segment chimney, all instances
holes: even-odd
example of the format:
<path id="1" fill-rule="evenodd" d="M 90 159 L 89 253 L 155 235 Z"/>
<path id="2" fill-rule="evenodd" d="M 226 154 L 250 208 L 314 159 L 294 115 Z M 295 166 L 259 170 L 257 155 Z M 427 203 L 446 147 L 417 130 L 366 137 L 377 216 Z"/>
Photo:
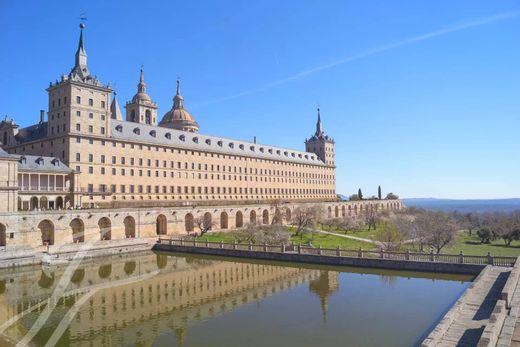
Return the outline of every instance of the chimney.
<path id="1" fill-rule="evenodd" d="M 40 125 L 44 123 L 44 116 L 45 112 L 44 110 L 40 110 L 40 121 L 39 123 Z"/>
<path id="2" fill-rule="evenodd" d="M 254 144 L 256 144 L 256 136 L 254 136 Z"/>

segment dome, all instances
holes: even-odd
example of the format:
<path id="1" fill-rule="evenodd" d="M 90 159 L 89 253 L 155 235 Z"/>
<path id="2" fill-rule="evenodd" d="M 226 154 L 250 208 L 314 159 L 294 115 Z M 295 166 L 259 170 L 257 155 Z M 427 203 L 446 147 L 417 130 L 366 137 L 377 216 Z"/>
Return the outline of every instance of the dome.
<path id="1" fill-rule="evenodd" d="M 136 93 L 132 99 L 132 103 L 135 103 L 139 101 L 146 101 L 151 102 L 151 97 L 150 99 L 149 95 L 144 92 L 138 92 L 137 95 Z"/>
<path id="2" fill-rule="evenodd" d="M 180 84 L 177 80 L 177 93 L 173 100 L 173 105 L 172 109 L 165 114 L 159 124 L 159 126 L 180 130 L 193 132 L 197 132 L 199 128 L 198 124 L 195 120 L 191 113 L 184 109 L 183 98 L 180 94 Z"/>

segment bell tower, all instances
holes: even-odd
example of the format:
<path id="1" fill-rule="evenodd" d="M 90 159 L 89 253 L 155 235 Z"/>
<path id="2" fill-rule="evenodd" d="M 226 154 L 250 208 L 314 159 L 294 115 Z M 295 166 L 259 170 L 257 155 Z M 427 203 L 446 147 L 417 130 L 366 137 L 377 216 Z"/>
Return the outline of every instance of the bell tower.
<path id="1" fill-rule="evenodd" d="M 315 134 L 309 139 L 305 140 L 306 151 L 309 152 L 314 153 L 328 166 L 335 167 L 335 158 L 334 149 L 335 141 L 327 135 L 326 136 L 323 129 L 323 125 L 321 121 L 320 108 L 318 107 L 317 111 L 318 115 Z"/>
<path id="2" fill-rule="evenodd" d="M 130 122 L 153 125 L 157 125 L 157 111 L 158 107 L 156 103 L 152 101 L 150 97 L 146 91 L 146 85 L 144 79 L 144 72 L 142 67 L 140 73 L 140 77 L 139 82 L 137 86 L 137 92 L 132 99 L 132 101 L 127 103 L 125 107 L 126 109 L 126 120 Z"/>

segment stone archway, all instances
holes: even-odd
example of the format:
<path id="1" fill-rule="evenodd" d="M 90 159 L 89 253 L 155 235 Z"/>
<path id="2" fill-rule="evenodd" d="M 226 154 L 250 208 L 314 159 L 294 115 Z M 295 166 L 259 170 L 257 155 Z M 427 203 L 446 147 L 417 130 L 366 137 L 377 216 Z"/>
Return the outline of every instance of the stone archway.
<path id="1" fill-rule="evenodd" d="M 156 222 L 156 234 L 159 235 L 166 235 L 167 233 L 167 221 L 166 217 L 162 214 L 161 214 L 157 217 Z"/>
<path id="2" fill-rule="evenodd" d="M 42 220 L 38 225 L 38 229 L 40 229 L 42 244 L 43 245 L 54 245 L 54 227 L 53 223 L 48 220 Z"/>
<path id="3" fill-rule="evenodd" d="M 327 216 L 329 219 L 332 218 L 332 209 L 330 205 L 327 210 L 328 211 L 328 215 Z"/>
<path id="4" fill-rule="evenodd" d="M 48 198 L 44 196 L 40 198 L 39 205 L 40 210 L 47 210 L 49 207 L 49 203 Z"/>
<path id="5" fill-rule="evenodd" d="M 105 217 L 102 217 L 98 222 L 99 231 L 100 235 L 100 240 L 111 240 L 111 222 L 109 218 Z"/>
<path id="6" fill-rule="evenodd" d="M 249 223 L 252 225 L 256 225 L 256 211 L 252 210 L 251 209 L 250 215 L 250 219 Z"/>
<path id="7" fill-rule="evenodd" d="M 291 213 L 292 213 L 290 208 L 286 208 L 285 217 L 287 223 L 291 222 L 292 217 Z"/>
<path id="8" fill-rule="evenodd" d="M 243 227 L 243 215 L 241 211 L 237 211 L 236 213 L 235 220 L 235 227 L 237 228 L 239 228 Z"/>
<path id="9" fill-rule="evenodd" d="M 269 224 L 269 213 L 267 209 L 264 209 L 263 213 L 262 214 L 262 223 L 265 224 Z"/>
<path id="10" fill-rule="evenodd" d="M 132 216 L 128 216 L 124 219 L 125 237 L 128 238 L 134 238 L 136 237 L 135 232 L 135 220 Z"/>
<path id="11" fill-rule="evenodd" d="M 185 215 L 185 231 L 188 232 L 193 232 L 194 230 L 194 219 L 193 214 L 189 213 Z"/>
<path id="12" fill-rule="evenodd" d="M 206 212 L 203 217 L 203 225 L 204 229 L 209 230 L 211 230 L 213 225 L 212 218 L 212 217 L 211 213 L 207 212 Z"/>
<path id="13" fill-rule="evenodd" d="M 5 247 L 6 245 L 6 229 L 5 225 L 4 225 L 0 223 L 0 247 Z"/>
<path id="14" fill-rule="evenodd" d="M 72 231 L 73 243 L 77 243 L 84 242 L 85 238 L 84 231 L 84 225 L 83 221 L 79 218 L 74 218 L 69 225 L 70 226 Z"/>
<path id="15" fill-rule="evenodd" d="M 56 198 L 55 207 L 57 209 L 63 209 L 64 206 L 64 202 L 62 197 L 61 196 Z"/>
<path id="16" fill-rule="evenodd" d="M 335 218 L 338 218 L 339 216 L 339 207 L 337 206 L 335 206 Z"/>
<path id="17" fill-rule="evenodd" d="M 220 215 L 220 229 L 228 229 L 228 214 L 226 212 L 222 212 Z"/>
<path id="18" fill-rule="evenodd" d="M 39 205 L 38 198 L 34 196 L 32 198 L 31 196 L 29 207 L 30 210 L 34 210 L 38 208 Z"/>
<path id="19" fill-rule="evenodd" d="M 341 209 L 342 213 L 342 217 L 345 217 L 346 215 L 346 209 L 344 204 Z"/>

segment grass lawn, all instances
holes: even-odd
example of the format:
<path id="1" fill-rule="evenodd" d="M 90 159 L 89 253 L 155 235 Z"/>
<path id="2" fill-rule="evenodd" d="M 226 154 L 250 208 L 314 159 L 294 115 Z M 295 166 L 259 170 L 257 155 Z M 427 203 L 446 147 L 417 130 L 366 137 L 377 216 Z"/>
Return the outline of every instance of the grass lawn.
<path id="1" fill-rule="evenodd" d="M 292 230 L 289 227 L 287 231 L 291 233 L 291 241 L 296 244 L 300 243 L 303 245 L 307 245 L 310 240 L 313 246 L 317 247 L 321 245 L 322 248 L 336 248 L 339 246 L 343 249 L 357 249 L 362 248 L 367 250 L 375 248 L 375 245 L 368 243 L 345 238 L 339 236 L 315 233 L 305 233 L 301 236 L 296 236 Z M 203 236 L 196 239 L 200 241 L 220 242 L 221 241 L 231 243 L 234 241 L 233 234 L 233 230 L 228 232 L 219 232 L 206 234 Z"/>
<path id="2" fill-rule="evenodd" d="M 503 241 L 499 239 L 492 241 L 491 244 L 481 244 L 479 239 L 474 233 L 471 237 L 467 232 L 459 232 L 455 242 L 452 246 L 443 249 L 441 253 L 457 254 L 461 251 L 466 255 L 487 255 L 488 251 L 493 256 L 520 256 L 520 241 L 513 241 L 509 247 L 506 247 Z M 410 244 L 410 251 L 414 250 Z M 430 249 L 426 246 L 425 246 L 425 251 Z"/>
<path id="3" fill-rule="evenodd" d="M 347 232 L 346 235 L 348 235 L 369 239 L 373 239 L 376 233 L 380 228 L 384 228 L 384 224 L 379 224 L 376 230 L 372 229 L 369 232 L 368 227 L 364 226 L 359 229 L 350 231 Z M 345 230 L 337 230 L 333 228 L 331 230 L 326 226 L 321 226 L 320 229 L 326 231 L 345 235 Z"/>

